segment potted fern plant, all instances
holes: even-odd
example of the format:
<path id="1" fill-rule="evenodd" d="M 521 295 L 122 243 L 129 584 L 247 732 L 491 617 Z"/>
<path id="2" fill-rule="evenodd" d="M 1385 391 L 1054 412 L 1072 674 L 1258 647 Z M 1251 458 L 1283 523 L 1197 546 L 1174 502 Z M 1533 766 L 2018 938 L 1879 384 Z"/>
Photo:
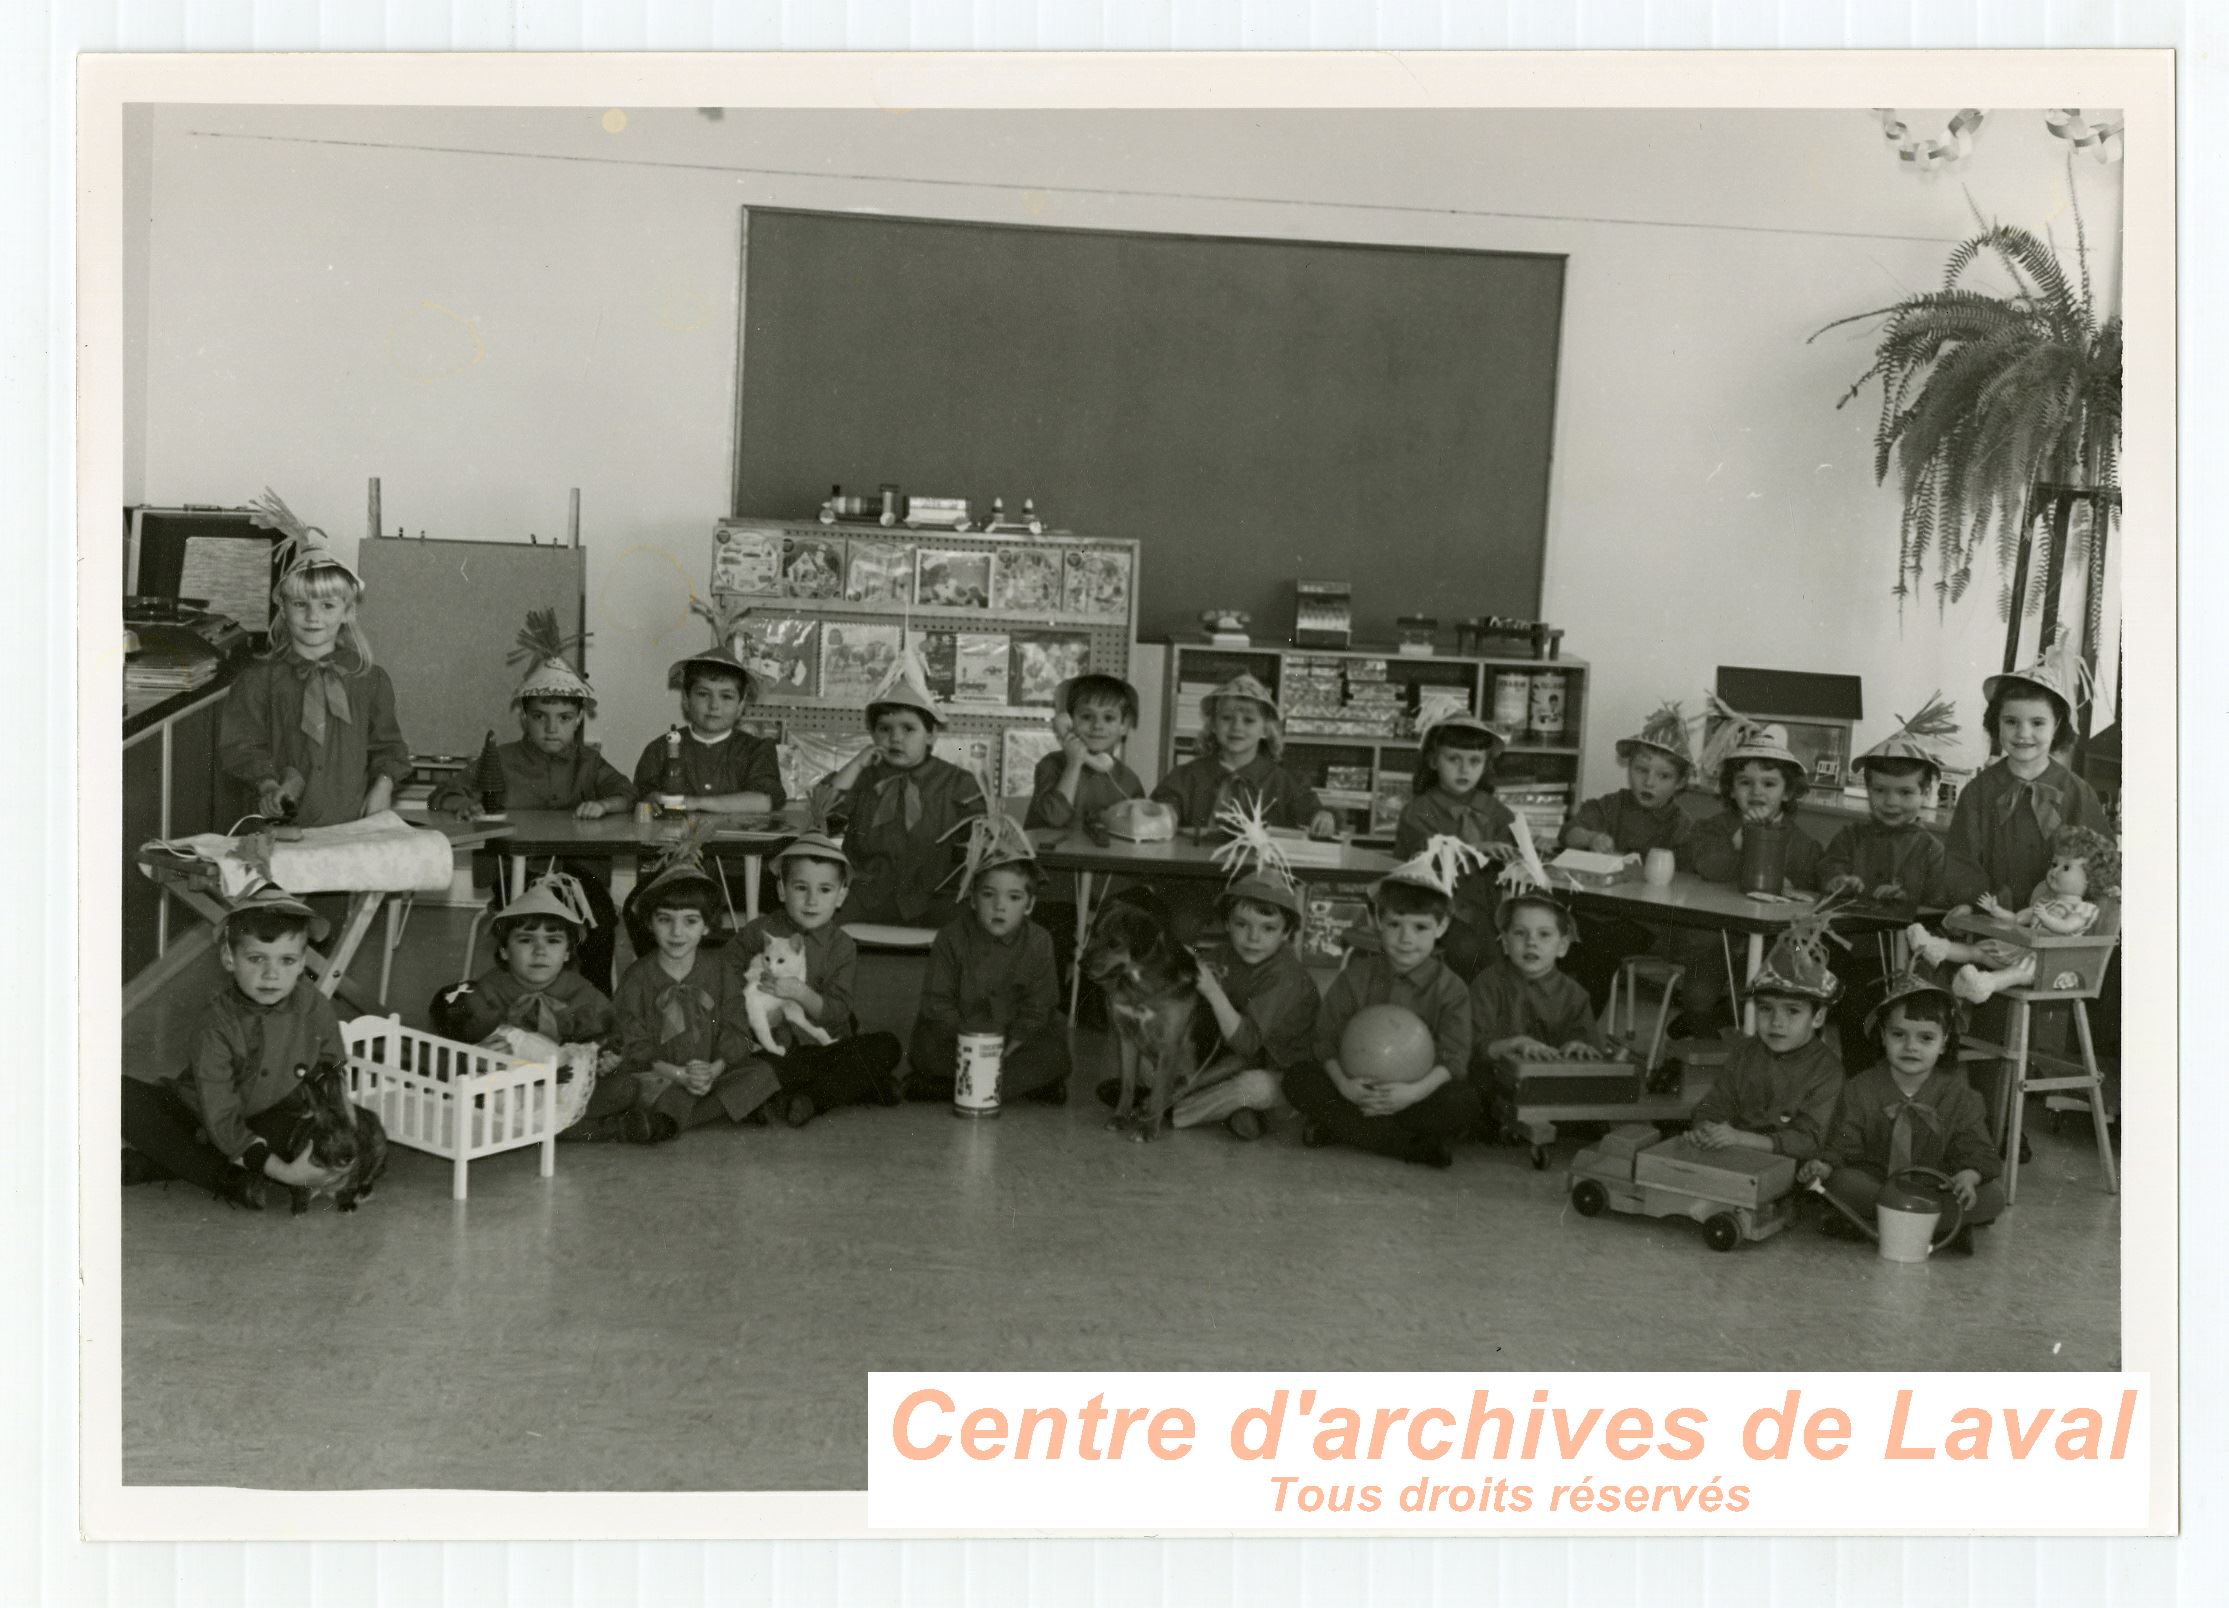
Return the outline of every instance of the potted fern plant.
<path id="1" fill-rule="evenodd" d="M 2117 465 L 2121 426 L 2122 327 L 2119 315 L 2099 318 L 2079 204 L 2073 209 L 2077 271 L 2070 278 L 2051 242 L 2017 226 L 1987 225 L 1951 252 L 1940 288 L 1831 323 L 1810 337 L 1867 320 L 1885 320 L 1872 362 L 1836 405 L 1845 406 L 1878 380 L 1882 405 L 1875 433 L 1875 478 L 1885 484 L 1893 461 L 1904 495 L 1895 596 L 1906 598 L 1923 583 L 1932 557 L 1938 607 L 1961 599 L 1992 530 L 2000 569 L 2011 571 L 1999 602 L 2016 640 L 2021 615 L 2040 603 L 2050 633 L 2062 563 L 2088 563 L 2093 628 L 2107 531 L 2118 505 Z M 1969 286 L 1966 276 L 1986 258 L 2002 265 L 2012 288 L 2001 295 Z M 2038 518 L 2049 518 L 2051 552 L 2030 581 L 2026 534 Z M 2095 653 L 2094 632 L 2085 633 L 2085 653 Z"/>

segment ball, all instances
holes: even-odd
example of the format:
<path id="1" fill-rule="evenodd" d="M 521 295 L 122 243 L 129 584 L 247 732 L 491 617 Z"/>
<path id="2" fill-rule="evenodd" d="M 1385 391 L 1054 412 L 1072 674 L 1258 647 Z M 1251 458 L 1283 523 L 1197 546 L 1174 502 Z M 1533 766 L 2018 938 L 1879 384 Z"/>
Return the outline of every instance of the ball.
<path id="1" fill-rule="evenodd" d="M 1428 1075 L 1436 1061 L 1436 1048 L 1433 1036 L 1420 1017 L 1403 1006 L 1383 1004 L 1364 1007 L 1347 1022 L 1340 1040 L 1340 1065 L 1349 1078 L 1384 1085 L 1412 1083 Z"/>

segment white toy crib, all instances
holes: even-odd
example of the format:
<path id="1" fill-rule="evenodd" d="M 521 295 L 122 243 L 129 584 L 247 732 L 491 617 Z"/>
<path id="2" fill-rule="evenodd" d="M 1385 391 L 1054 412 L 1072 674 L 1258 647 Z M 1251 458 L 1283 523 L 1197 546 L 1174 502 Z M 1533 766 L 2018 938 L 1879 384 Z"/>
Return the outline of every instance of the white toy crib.
<path id="1" fill-rule="evenodd" d="M 469 1162 L 483 1157 L 532 1145 L 541 1146 L 540 1175 L 554 1175 L 557 1077 L 554 1065 L 464 1044 L 403 1026 L 398 1017 L 365 1015 L 345 1025 L 350 1099 L 379 1115 L 391 1142 L 452 1160 L 452 1199 L 466 1200 Z"/>

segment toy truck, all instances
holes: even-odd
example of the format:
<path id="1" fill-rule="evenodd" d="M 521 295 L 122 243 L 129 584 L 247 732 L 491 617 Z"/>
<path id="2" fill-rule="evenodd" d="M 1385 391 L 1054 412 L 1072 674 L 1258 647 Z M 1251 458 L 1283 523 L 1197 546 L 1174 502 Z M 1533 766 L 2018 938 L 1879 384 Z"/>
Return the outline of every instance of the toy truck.
<path id="1" fill-rule="evenodd" d="M 1568 1174 L 1570 1203 L 1582 1216 L 1595 1217 L 1606 1209 L 1655 1217 L 1686 1216 L 1703 1223 L 1705 1241 L 1714 1251 L 1729 1252 L 1742 1242 L 1765 1239 L 1787 1227 L 1793 1216 L 1794 1160 L 1776 1153 L 1742 1148 L 1703 1149 L 1683 1137 L 1664 1140 L 1651 1125 L 1629 1124 L 1616 1128 L 1574 1158 Z"/>

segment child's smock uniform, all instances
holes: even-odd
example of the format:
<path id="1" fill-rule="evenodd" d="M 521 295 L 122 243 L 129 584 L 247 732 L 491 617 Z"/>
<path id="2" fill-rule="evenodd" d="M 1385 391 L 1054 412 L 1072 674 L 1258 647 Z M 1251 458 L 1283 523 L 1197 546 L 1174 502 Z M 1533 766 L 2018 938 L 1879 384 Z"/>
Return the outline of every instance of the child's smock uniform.
<path id="1" fill-rule="evenodd" d="M 1729 807 L 1696 823 L 1677 853 L 1681 863 L 1707 881 L 1730 884 L 1739 878 L 1742 851 L 1732 840 L 1748 824 L 1738 809 Z M 1788 883 L 1798 889 L 1818 892 L 1822 847 L 1784 811 L 1780 822 L 1785 834 L 1785 875 Z"/>
<path id="2" fill-rule="evenodd" d="M 1059 792 L 1059 784 L 1067 769 L 1066 755 L 1056 752 L 1042 756 L 1034 771 L 1031 797 L 1025 814 L 1024 827 L 1066 828 L 1080 821 L 1088 822 L 1100 818 L 1109 807 L 1126 799 L 1146 797 L 1146 788 L 1133 771 L 1118 759 L 1106 773 L 1087 766 L 1081 771 L 1073 804 Z"/>
<path id="3" fill-rule="evenodd" d="M 638 795 L 635 786 L 604 758 L 599 745 L 576 741 L 566 752 L 552 756 L 525 739 L 499 745 L 496 750 L 505 783 L 506 809 L 575 809 L 580 803 L 618 798 L 631 807 Z M 478 803 L 478 789 L 468 780 L 469 770 L 444 782 L 434 793 L 428 808 L 443 812 L 462 802 Z"/>
<path id="4" fill-rule="evenodd" d="M 1644 855 L 1654 848 L 1680 849 L 1693 829 L 1691 819 L 1676 797 L 1653 809 L 1644 807 L 1628 788 L 1584 801 L 1566 827 L 1607 834 L 1616 841 L 1616 853 Z"/>
<path id="5" fill-rule="evenodd" d="M 779 808 L 786 802 L 774 742 L 737 728 L 708 743 L 684 725 L 679 755 L 684 794 L 700 797 L 750 792 L 765 794 L 771 808 Z M 665 792 L 663 781 L 667 737 L 662 733 L 646 746 L 634 770 L 634 794 L 650 797 Z"/>
<path id="6" fill-rule="evenodd" d="M 653 952 L 631 965 L 613 999 L 620 1030 L 621 1060 L 614 1077 L 637 1076 L 650 1108 L 666 1113 L 685 1129 L 720 1118 L 741 1122 L 775 1093 L 776 1081 L 754 1054 L 743 1006 L 718 955 L 698 949 L 689 975 L 675 980 L 664 970 L 660 955 Z M 681 1084 L 651 1075 L 654 1062 L 683 1065 L 692 1060 L 721 1061 L 726 1068 L 703 1097 L 693 1096 Z"/>
<path id="7" fill-rule="evenodd" d="M 1931 1072 L 1907 1101 L 1886 1064 L 1880 1064 L 1849 1079 L 1843 1087 L 1821 1156 L 1833 1166 L 1824 1188 L 1867 1221 L 1887 1176 L 1907 1166 L 1928 1166 L 1947 1175 L 1970 1169 L 1980 1177 L 1977 1205 L 1965 1213 L 1967 1223 L 1987 1223 L 2003 1211 L 2002 1160 L 1990 1138 L 1981 1098 L 1958 1072 Z"/>
<path id="8" fill-rule="evenodd" d="M 837 811 L 847 818 L 843 846 L 854 870 L 843 914 L 845 921 L 924 926 L 950 921 L 957 906 L 947 883 L 962 851 L 958 837 L 946 837 L 959 822 L 984 813 L 986 806 L 980 783 L 969 771 L 932 755 L 911 769 L 895 769 L 879 758 L 869 763 Z"/>
<path id="9" fill-rule="evenodd" d="M 742 1002 L 745 972 L 771 936 L 802 941 L 806 984 L 821 996 L 820 1009 L 807 1015 L 834 1040 L 827 1046 L 817 1045 L 779 1017 L 774 1018 L 775 1037 L 786 1053 L 771 1059 L 755 1048 L 747 1053 L 767 1063 L 785 1094 L 810 1094 L 817 1109 L 888 1102 L 896 1093 L 895 1070 L 903 1052 L 895 1034 L 857 1034 L 853 1006 L 858 960 L 856 943 L 833 919 L 812 930 L 802 929 L 779 907 L 751 920 L 721 953 L 748 1034 L 748 1013 Z"/>
<path id="10" fill-rule="evenodd" d="M 481 1043 L 499 1027 L 508 1026 L 539 1034 L 560 1044 L 601 1043 L 617 1037 L 618 1023 L 612 1000 L 572 970 L 561 971 L 545 988 L 535 989 L 515 978 L 507 969 L 499 967 L 474 980 L 465 991 L 452 992 L 447 1003 L 449 1033 L 467 1043 Z"/>
<path id="11" fill-rule="evenodd" d="M 1004 937 L 989 934 L 971 912 L 963 912 L 940 929 L 931 947 L 919 1012 L 908 1049 L 910 1093 L 926 1098 L 949 1097 L 957 1074 L 957 1038 L 964 1033 L 997 1033 L 1013 1041 L 1000 1066 L 1002 1094 L 1021 1094 L 1065 1082 L 1071 1067 L 1063 1034 L 1051 1029 L 1059 1006 L 1059 987 L 1050 934 L 1028 920 Z"/>
<path id="12" fill-rule="evenodd" d="M 1177 809 L 1180 826 L 1195 829 L 1211 826 L 1216 809 L 1227 800 L 1244 805 L 1258 798 L 1270 826 L 1291 829 L 1306 829 L 1321 808 L 1317 793 L 1264 752 L 1259 752 L 1245 766 L 1228 770 L 1212 752 L 1189 760 L 1166 773 L 1150 796 Z"/>
<path id="13" fill-rule="evenodd" d="M 1451 835 L 1476 848 L 1513 844 L 1513 811 L 1483 787 L 1460 799 L 1435 786 L 1405 805 L 1397 824 L 1393 851 L 1396 859 L 1410 860 L 1423 852 L 1432 836 Z M 1468 943 L 1458 944 L 1453 928 L 1442 946 L 1443 959 L 1460 975 L 1475 975 L 1491 943 L 1499 900 L 1496 883 L 1497 867 L 1489 866 L 1467 872 L 1458 880 L 1452 905 L 1452 917 L 1469 928 Z"/>
<path id="14" fill-rule="evenodd" d="M 1947 838 L 1946 896 L 1951 903 L 1972 904 L 1983 892 L 1992 893 L 2009 908 L 2018 908 L 2025 894 L 2043 880 L 2052 861 L 2051 842 L 2062 825 L 2079 825 L 2111 837 L 2110 821 L 2091 787 L 2054 759 L 2034 781 L 2021 782 L 2001 759 L 1984 768 L 1960 794 Z"/>
<path id="15" fill-rule="evenodd" d="M 312 661 L 290 652 L 250 660 L 238 674 L 222 706 L 218 743 L 219 762 L 225 773 L 256 789 L 265 781 L 282 781 L 288 768 L 300 773 L 306 787 L 296 807 L 295 823 L 309 828 L 361 819 L 365 794 L 380 776 L 398 785 L 412 774 L 411 756 L 398 724 L 394 691 L 386 671 L 375 664 L 349 674 L 339 654 Z"/>
<path id="16" fill-rule="evenodd" d="M 1937 835 L 1915 822 L 1891 829 L 1869 820 L 1847 826 L 1835 836 L 1820 855 L 1817 868 L 1821 891 L 1841 876 L 1859 877 L 1866 895 L 1890 883 L 1901 888 L 1910 903 L 1932 906 L 1947 903 L 1944 892 L 1946 849 Z"/>
<path id="17" fill-rule="evenodd" d="M 1240 1016 L 1238 1031 L 1224 1040 L 1224 1056 L 1232 1058 L 1232 1067 L 1281 1071 L 1308 1059 L 1313 1050 L 1315 1028 L 1322 1001 L 1315 982 L 1289 942 L 1258 963 L 1248 965 L 1229 953 L 1219 956 L 1218 978 L 1227 999 Z"/>
<path id="18" fill-rule="evenodd" d="M 1808 1044 L 1785 1054 L 1777 1054 L 1756 1038 L 1745 1038 L 1733 1049 L 1726 1064 L 1691 1115 L 1691 1122 L 1721 1121 L 1746 1132 L 1770 1135 L 1775 1152 L 1801 1161 L 1820 1155 L 1845 1081 L 1841 1063 L 1824 1037 L 1814 1037 Z"/>
<path id="19" fill-rule="evenodd" d="M 1285 1076 L 1284 1097 L 1310 1125 L 1334 1142 L 1401 1159 L 1421 1160 L 1477 1127 L 1484 1111 L 1468 1075 L 1472 1037 L 1469 998 L 1462 983 L 1434 954 L 1404 974 L 1395 973 L 1382 954 L 1357 955 L 1332 983 L 1316 1020 L 1314 1059 L 1291 1068 Z M 1359 1010 L 1375 1004 L 1396 1004 L 1416 1013 L 1434 1037 L 1435 1064 L 1446 1068 L 1454 1079 L 1420 1101 L 1389 1117 L 1367 1116 L 1338 1090 L 1322 1063 L 1338 1059 L 1343 1029 Z"/>
<path id="20" fill-rule="evenodd" d="M 1598 1006 L 1603 1003 L 1623 959 L 1658 949 L 1688 965 L 1691 980 L 1710 968 L 1704 960 L 1717 954 L 1717 942 L 1707 933 L 1708 958 L 1695 938 L 1619 916 L 1584 914 L 1578 918 L 1579 939 L 1564 963 Z M 1653 809 L 1642 806 L 1628 787 L 1582 802 L 1565 828 L 1610 834 L 1619 853 L 1645 855 L 1652 849 L 1665 848 L 1681 853 L 1694 825 L 1676 797 Z"/>
<path id="21" fill-rule="evenodd" d="M 1475 1059 L 1483 1067 L 1490 1044 L 1512 1037 L 1530 1037 L 1557 1050 L 1574 1041 L 1601 1047 L 1599 1021 L 1583 986 L 1556 969 L 1537 979 L 1529 979 L 1504 957 L 1485 968 L 1471 985 L 1468 997 Z"/>

